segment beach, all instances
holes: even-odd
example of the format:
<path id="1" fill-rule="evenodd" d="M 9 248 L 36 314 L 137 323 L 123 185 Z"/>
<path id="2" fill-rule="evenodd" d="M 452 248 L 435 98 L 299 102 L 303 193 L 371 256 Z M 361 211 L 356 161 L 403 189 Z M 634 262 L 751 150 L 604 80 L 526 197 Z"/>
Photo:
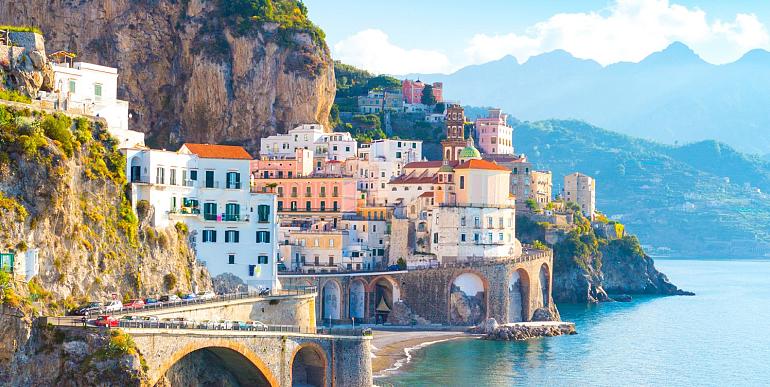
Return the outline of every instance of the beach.
<path id="1" fill-rule="evenodd" d="M 457 331 L 391 331 L 375 330 L 373 333 L 372 346 L 373 356 L 372 363 L 372 370 L 375 375 L 382 375 L 400 368 L 410 360 L 412 351 L 422 348 L 433 343 L 462 338 L 473 338 L 477 336 L 466 333 Z"/>

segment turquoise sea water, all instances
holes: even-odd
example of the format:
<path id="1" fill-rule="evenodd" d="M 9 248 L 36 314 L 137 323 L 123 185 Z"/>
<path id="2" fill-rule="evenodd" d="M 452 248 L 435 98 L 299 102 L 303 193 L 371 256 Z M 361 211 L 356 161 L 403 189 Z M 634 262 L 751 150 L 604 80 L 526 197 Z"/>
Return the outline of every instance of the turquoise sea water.
<path id="1" fill-rule="evenodd" d="M 400 373 L 374 380 L 378 386 L 508 386 L 512 385 L 561 386 L 753 386 L 770 385 L 770 260 L 668 260 L 658 259 L 655 265 L 681 288 L 696 292 L 694 297 L 652 297 L 636 298 L 632 303 L 609 303 L 592 306 L 574 305 L 559 305 L 563 319 L 575 322 L 579 335 L 540 339 L 520 343 L 461 340 L 435 344 L 413 354 L 412 361 Z"/>

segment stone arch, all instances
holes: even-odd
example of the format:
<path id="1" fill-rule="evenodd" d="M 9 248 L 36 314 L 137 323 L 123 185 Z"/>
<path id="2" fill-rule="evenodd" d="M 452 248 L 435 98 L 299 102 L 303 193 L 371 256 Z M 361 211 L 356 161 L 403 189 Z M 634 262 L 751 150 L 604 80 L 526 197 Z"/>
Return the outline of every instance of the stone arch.
<path id="1" fill-rule="evenodd" d="M 351 281 L 349 293 L 349 316 L 352 318 L 361 319 L 365 318 L 366 314 L 365 302 L 366 300 L 366 285 L 364 281 L 360 279 Z"/>
<path id="2" fill-rule="evenodd" d="M 331 279 L 329 280 L 325 281 L 321 289 L 322 298 L 321 299 L 322 303 L 321 308 L 322 313 L 321 316 L 323 321 L 326 322 L 330 320 L 339 320 L 341 317 L 341 300 L 342 288 L 338 281 Z"/>
<path id="3" fill-rule="evenodd" d="M 304 386 L 322 387 L 326 386 L 326 381 L 327 359 L 326 354 L 322 347 L 315 343 L 306 343 L 297 347 L 294 351 L 291 360 L 291 386 Z"/>
<path id="4" fill-rule="evenodd" d="M 540 268 L 539 275 L 539 285 L 542 298 L 542 306 L 546 308 L 550 306 L 551 300 L 550 301 L 551 288 L 550 277 L 551 277 L 549 268 L 547 263 L 543 263 Z"/>
<path id="5" fill-rule="evenodd" d="M 213 339 L 191 343 L 178 350 L 164 362 L 160 365 L 155 376 L 149 385 L 156 385 L 161 378 L 176 364 L 189 355 L 201 351 L 208 351 L 221 361 L 222 365 L 236 377 L 240 385 L 278 387 L 280 384 L 263 360 L 245 345 L 232 341 L 220 339 Z"/>
<path id="6" fill-rule="evenodd" d="M 452 277 L 448 285 L 448 320 L 450 324 L 459 325 L 475 325 L 485 320 L 488 316 L 488 291 L 489 287 L 488 282 L 485 276 L 477 271 L 473 270 L 463 270 Z"/>
<path id="7" fill-rule="evenodd" d="M 525 270 L 520 268 L 514 271 L 511 275 L 508 282 L 508 323 L 517 322 L 528 321 L 530 317 L 530 312 L 529 275 Z"/>
<path id="8" fill-rule="evenodd" d="M 385 275 L 378 276 L 371 280 L 369 284 L 369 291 L 372 295 L 374 303 L 370 305 L 370 315 L 374 316 L 376 322 L 385 323 L 389 315 L 392 310 L 394 303 L 400 300 L 400 288 L 398 283 L 390 276 Z"/>

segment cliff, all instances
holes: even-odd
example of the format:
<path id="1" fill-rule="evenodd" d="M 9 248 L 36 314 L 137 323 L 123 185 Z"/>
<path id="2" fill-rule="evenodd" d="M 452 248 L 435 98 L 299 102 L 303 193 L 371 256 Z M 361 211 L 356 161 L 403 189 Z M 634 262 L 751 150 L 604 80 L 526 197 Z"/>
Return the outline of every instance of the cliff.
<path id="1" fill-rule="evenodd" d="M 270 8 L 254 10 L 249 1 L 241 0 L 186 1 L 170 0 L 148 1 L 119 0 L 64 2 L 30 0 L 5 4 L 0 10 L 0 23 L 32 25 L 43 29 L 49 51 L 64 50 L 75 52 L 79 60 L 117 67 L 119 71 L 119 98 L 129 100 L 131 109 L 130 128 L 148 133 L 148 144 L 157 147 L 173 147 L 184 141 L 241 144 L 253 152 L 259 147 L 259 138 L 289 129 L 300 123 L 320 123 L 326 125 L 335 93 L 333 63 L 321 32 L 307 20 L 306 10 L 301 3 L 289 0 L 264 1 Z"/>
<path id="2" fill-rule="evenodd" d="M 59 115 L 52 115 L 0 104 L 0 244 L 0 252 L 15 252 L 14 278 L 2 277 L 4 317 L 16 319 L 1 330 L 0 355 L 9 358 L 30 339 L 31 321 L 35 316 L 59 314 L 84 302 L 109 299 L 114 294 L 123 299 L 172 292 L 211 289 L 211 280 L 206 270 L 197 266 L 192 252 L 188 246 L 185 226 L 159 230 L 151 228 L 135 216 L 126 197 L 125 158 L 116 148 L 116 141 L 102 129 L 102 123 Z M 23 282 L 37 255 L 38 273 L 27 283 Z M 8 371 L 8 361 L 0 364 L 0 379 Z"/>
<path id="3" fill-rule="evenodd" d="M 666 276 L 655 268 L 653 259 L 645 254 L 636 236 L 625 236 L 619 239 L 609 239 L 597 236 L 587 219 L 577 215 L 575 227 L 570 231 L 564 231 L 553 246 L 554 253 L 553 298 L 558 303 L 588 303 L 614 301 L 608 294 L 691 295 L 692 293 L 681 290 L 671 283 Z M 517 236 L 522 242 L 533 243 L 545 240 L 546 229 L 551 225 L 534 222 L 526 216 L 517 216 Z"/>

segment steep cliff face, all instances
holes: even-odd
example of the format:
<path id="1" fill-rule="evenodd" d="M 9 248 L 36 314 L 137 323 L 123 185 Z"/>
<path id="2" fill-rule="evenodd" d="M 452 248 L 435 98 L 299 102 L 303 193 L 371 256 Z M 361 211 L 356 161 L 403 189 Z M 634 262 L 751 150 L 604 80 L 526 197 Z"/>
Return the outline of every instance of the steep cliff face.
<path id="1" fill-rule="evenodd" d="M 255 22 L 244 28 L 244 22 L 223 16 L 222 6 L 226 0 L 180 0 L 136 1 L 132 0 L 68 1 L 31 0 L 9 3 L 0 8 L 0 23 L 35 25 L 43 30 L 49 51 L 62 49 L 76 52 L 81 60 L 117 67 L 119 71 L 119 97 L 131 102 L 131 129 L 147 132 L 149 145 L 172 146 L 184 141 L 243 144 L 252 151 L 258 149 L 260 137 L 287 130 L 300 123 L 327 123 L 335 91 L 333 64 L 326 44 L 309 32 L 272 22 Z"/>

